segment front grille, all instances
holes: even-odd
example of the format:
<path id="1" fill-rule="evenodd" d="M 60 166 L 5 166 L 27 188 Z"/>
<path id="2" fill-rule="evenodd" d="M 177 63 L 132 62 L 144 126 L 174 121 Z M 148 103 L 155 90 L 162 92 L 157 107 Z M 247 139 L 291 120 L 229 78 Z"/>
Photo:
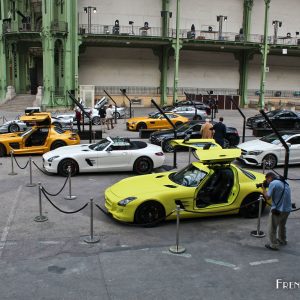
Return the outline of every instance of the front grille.
<path id="1" fill-rule="evenodd" d="M 247 151 L 243 149 L 241 149 L 241 153 L 242 155 L 246 155 L 247 153 Z"/>
<path id="2" fill-rule="evenodd" d="M 105 205 L 108 210 L 110 210 L 112 207 L 112 203 L 106 196 L 105 201 Z"/>

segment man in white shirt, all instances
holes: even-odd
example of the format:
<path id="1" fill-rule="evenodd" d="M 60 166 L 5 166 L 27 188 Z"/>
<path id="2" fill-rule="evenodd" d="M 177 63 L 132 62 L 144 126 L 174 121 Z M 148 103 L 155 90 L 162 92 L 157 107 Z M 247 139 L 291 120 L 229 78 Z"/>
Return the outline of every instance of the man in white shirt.
<path id="1" fill-rule="evenodd" d="M 113 123 L 113 111 L 111 103 L 106 110 L 106 121 L 108 131 L 110 128 L 109 129 L 109 124 L 111 124 L 111 129 L 113 129 L 114 128 Z"/>

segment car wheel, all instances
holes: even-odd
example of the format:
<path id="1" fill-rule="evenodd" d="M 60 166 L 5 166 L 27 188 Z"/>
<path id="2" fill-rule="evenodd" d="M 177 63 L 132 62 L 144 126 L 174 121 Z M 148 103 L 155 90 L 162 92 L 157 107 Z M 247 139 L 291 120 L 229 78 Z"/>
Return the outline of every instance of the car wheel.
<path id="1" fill-rule="evenodd" d="M 259 193 L 255 193 L 248 195 L 243 201 L 240 208 L 239 214 L 244 217 L 247 218 L 254 218 L 258 217 L 259 209 L 259 201 L 257 201 L 261 194 Z M 262 210 L 261 212 L 262 214 L 265 208 L 265 201 L 263 201 L 262 204 Z"/>
<path id="2" fill-rule="evenodd" d="M 295 129 L 300 129 L 300 123 L 298 122 L 296 122 L 294 126 Z"/>
<path id="3" fill-rule="evenodd" d="M 20 131 L 20 128 L 18 124 L 14 123 L 10 124 L 8 128 L 8 132 L 10 132 L 11 133 Z"/>
<path id="4" fill-rule="evenodd" d="M 168 141 L 164 141 L 162 147 L 163 151 L 167 153 L 171 153 L 174 152 L 174 148 L 171 144 L 171 140 L 166 140 Z"/>
<path id="5" fill-rule="evenodd" d="M 146 124 L 142 122 L 143 123 L 138 123 L 136 127 L 137 131 L 138 131 L 142 129 L 147 129 L 147 125 Z"/>
<path id="6" fill-rule="evenodd" d="M 135 223 L 144 225 L 150 227 L 154 226 L 158 224 L 158 222 L 161 222 L 165 216 L 165 210 L 163 206 L 159 203 L 155 201 L 147 201 L 140 205 L 137 209 L 135 213 L 134 220 Z"/>
<path id="7" fill-rule="evenodd" d="M 134 172 L 141 175 L 146 174 L 148 174 L 152 172 L 153 168 L 153 163 L 151 159 L 147 157 L 139 157 L 135 162 L 133 168 Z"/>
<path id="8" fill-rule="evenodd" d="M 115 113 L 117 114 L 113 113 L 113 117 L 115 117 L 116 114 L 117 119 L 121 119 L 119 118 L 121 117 L 119 112 Z"/>
<path id="9" fill-rule="evenodd" d="M 230 148 L 230 142 L 226 139 L 224 139 L 224 142 L 223 147 L 226 148 Z"/>
<path id="10" fill-rule="evenodd" d="M 77 163 L 75 160 L 71 159 L 65 159 L 61 161 L 58 166 L 58 174 L 62 176 L 66 177 L 69 175 L 68 170 L 69 167 L 71 167 L 71 176 L 75 176 L 79 172 L 79 168 Z"/>
<path id="11" fill-rule="evenodd" d="M 56 126 L 54 127 L 62 128 L 62 125 L 61 124 L 57 122 L 53 122 L 52 125 Z"/>
<path id="12" fill-rule="evenodd" d="M 53 142 L 50 148 L 50 150 L 52 150 L 56 149 L 60 147 L 66 146 L 66 143 L 63 141 L 57 141 Z"/>
<path id="13" fill-rule="evenodd" d="M 92 119 L 92 124 L 95 125 L 100 125 L 101 123 L 101 118 L 98 116 L 94 117 Z"/>
<path id="14" fill-rule="evenodd" d="M 0 144 L 0 157 L 3 157 L 7 155 L 6 149 L 4 145 Z"/>
<path id="15" fill-rule="evenodd" d="M 271 154 L 268 154 L 263 158 L 262 162 L 262 166 L 265 165 L 265 168 L 268 169 L 272 169 L 276 167 L 277 163 L 277 159 L 275 155 Z"/>

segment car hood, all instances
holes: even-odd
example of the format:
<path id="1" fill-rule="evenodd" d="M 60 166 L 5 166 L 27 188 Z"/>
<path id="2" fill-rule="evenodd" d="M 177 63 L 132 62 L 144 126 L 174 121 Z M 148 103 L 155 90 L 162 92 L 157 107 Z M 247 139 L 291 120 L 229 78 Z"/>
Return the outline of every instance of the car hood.
<path id="1" fill-rule="evenodd" d="M 172 129 L 170 130 L 163 130 L 155 132 L 154 132 L 150 135 L 155 136 L 162 136 L 167 138 L 168 137 L 173 137 L 174 139 L 174 130 Z M 179 135 L 183 135 L 182 134 L 181 132 L 177 132 L 177 136 Z"/>
<path id="2" fill-rule="evenodd" d="M 148 175 L 136 176 L 124 179 L 115 184 L 109 188 L 111 192 L 121 199 L 132 196 L 139 197 L 139 196 L 146 197 L 146 195 L 153 195 L 156 193 L 167 192 L 171 192 L 173 193 L 179 190 L 177 189 L 183 187 L 173 182 L 169 179 L 169 175 L 173 172 L 163 172 L 165 173 L 150 174 Z"/>
<path id="3" fill-rule="evenodd" d="M 248 151 L 261 150 L 267 151 L 268 150 L 272 150 L 280 148 L 280 146 L 265 142 L 264 142 L 260 140 L 252 140 L 238 145 L 237 147 L 244 150 Z"/>
<path id="4" fill-rule="evenodd" d="M 0 135 L 0 140 L 2 141 L 6 140 L 13 141 L 15 139 L 20 139 L 19 135 L 17 134 L 19 133 L 5 133 Z"/>
<path id="5" fill-rule="evenodd" d="M 47 160 L 49 158 L 55 156 L 62 156 L 66 155 L 68 156 L 73 155 L 79 153 L 83 151 L 93 151 L 87 147 L 91 144 L 78 144 L 80 145 L 76 145 L 60 147 L 54 150 L 48 152 L 43 155 L 43 158 Z"/>

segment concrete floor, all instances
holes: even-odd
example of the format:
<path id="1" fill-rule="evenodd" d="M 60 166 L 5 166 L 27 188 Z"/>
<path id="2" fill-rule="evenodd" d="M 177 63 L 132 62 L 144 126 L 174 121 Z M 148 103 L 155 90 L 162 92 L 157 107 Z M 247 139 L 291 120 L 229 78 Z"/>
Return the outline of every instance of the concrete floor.
<path id="1" fill-rule="evenodd" d="M 90 233 L 89 208 L 75 214 L 63 214 L 56 209 L 42 196 L 43 213 L 49 220 L 40 224 L 33 219 L 39 214 L 38 203 L 38 187 L 25 187 L 29 180 L 29 169 L 21 170 L 15 164 L 15 170 L 19 175 L 8 175 L 11 169 L 10 157 L 1 158 L 0 175 L 1 184 L 0 193 L 0 300 L 64 299 L 166 299 L 299 299 L 299 289 L 276 289 L 276 279 L 299 283 L 300 245 L 300 215 L 299 211 L 291 214 L 288 220 L 288 245 L 277 252 L 265 249 L 266 238 L 255 238 L 250 235 L 251 230 L 256 230 L 257 219 L 244 219 L 237 216 L 217 217 L 182 221 L 180 225 L 180 244 L 186 248 L 186 252 L 180 256 L 169 253 L 169 247 L 175 244 L 176 234 L 176 222 L 166 222 L 155 228 L 144 228 L 116 223 L 97 209 L 95 210 L 94 233 L 101 238 L 98 244 L 88 244 L 83 241 Z M 103 207 L 104 203 L 103 195 L 106 188 L 121 179 L 133 175 L 130 173 L 82 174 L 72 178 L 72 193 L 78 197 L 74 200 L 64 200 L 68 193 L 67 186 L 59 196 L 50 198 L 58 207 L 66 211 L 70 211 L 80 208 L 92 198 L 98 204 Z M 33 171 L 33 182 L 41 182 L 48 192 L 55 193 L 62 187 L 65 179 L 61 177 L 45 175 L 34 166 Z M 237 127 L 241 135 L 241 119 L 236 111 L 221 111 L 225 124 Z M 119 120 L 116 129 L 108 131 L 110 135 L 138 137 L 138 133 L 125 131 L 125 120 Z M 292 188 L 293 201 L 300 207 L 300 199 L 296 196 L 300 191 L 299 181 L 289 181 Z M 178 168 L 185 166 L 188 160 L 188 153 L 178 153 Z M 289 178 L 300 178 L 299 165 L 289 168 Z M 261 219 L 261 229 L 266 232 L 267 210 Z M 16 157 L 21 167 L 28 161 L 28 156 Z M 34 156 L 33 161 L 41 167 L 41 156 Z M 172 165 L 173 155 L 168 153 L 166 164 Z M 136 115 L 146 114 L 150 109 L 136 111 Z M 253 115 L 255 110 L 244 110 L 247 116 Z M 245 134 L 250 137 L 252 132 L 248 129 Z M 283 172 L 282 168 L 278 168 L 277 172 Z"/>

